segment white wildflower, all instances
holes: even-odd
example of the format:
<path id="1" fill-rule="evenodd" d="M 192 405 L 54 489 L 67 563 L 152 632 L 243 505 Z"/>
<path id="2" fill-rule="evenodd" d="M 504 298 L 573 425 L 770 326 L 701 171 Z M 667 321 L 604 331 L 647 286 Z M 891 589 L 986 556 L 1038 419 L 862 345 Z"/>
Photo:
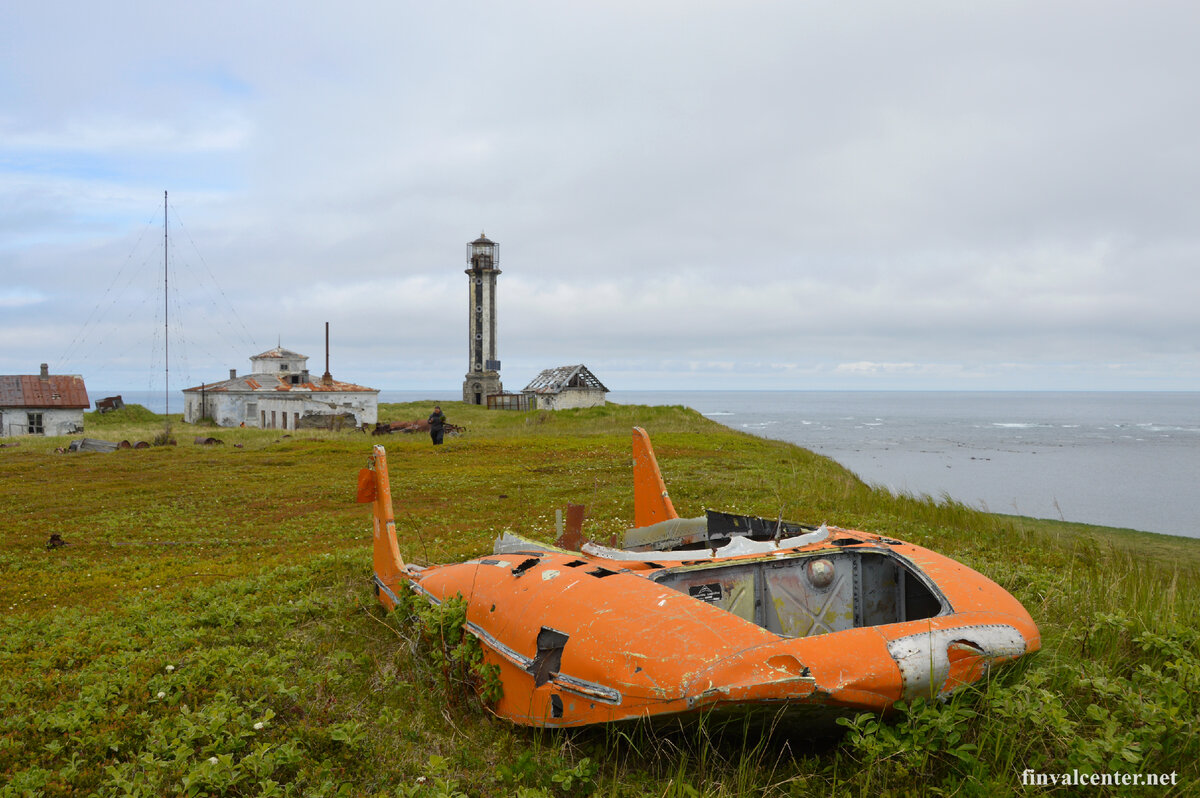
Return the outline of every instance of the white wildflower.
<path id="1" fill-rule="evenodd" d="M 157 698 L 161 699 L 166 697 L 166 693 L 163 691 L 159 691 L 157 694 Z"/>
<path id="2" fill-rule="evenodd" d="M 256 730 L 260 730 L 264 728 L 264 723 L 260 721 L 261 722 L 256 722 L 253 727 Z"/>
<path id="3" fill-rule="evenodd" d="M 215 756 L 209 758 L 209 763 L 213 765 L 217 765 L 219 761 L 217 757 Z"/>
<path id="4" fill-rule="evenodd" d="M 174 671 L 175 667 L 172 665 L 168 664 L 165 668 L 166 672 L 170 673 Z"/>

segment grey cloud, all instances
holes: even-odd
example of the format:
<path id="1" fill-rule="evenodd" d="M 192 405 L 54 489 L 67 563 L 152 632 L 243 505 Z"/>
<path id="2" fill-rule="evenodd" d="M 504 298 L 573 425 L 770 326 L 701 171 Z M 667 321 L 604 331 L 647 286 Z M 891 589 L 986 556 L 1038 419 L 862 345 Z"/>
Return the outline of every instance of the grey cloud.
<path id="1" fill-rule="evenodd" d="M 1195 36 L 1200 16 L 1191 4 L 941 3 L 843 5 L 620 3 L 589 7 L 529 1 L 512 3 L 249 6 L 224 2 L 186 8 L 81 5 L 63 24 L 27 3 L 0 34 L 0 93 L 7 109 L 0 119 L 0 264 L 9 296 L 48 299 L 4 308 L 0 338 L 39 329 L 50 360 L 71 340 L 63 321 L 86 318 L 116 272 L 154 260 L 145 248 L 162 189 L 169 188 L 187 235 L 180 243 L 181 322 L 188 324 L 196 373 L 243 365 L 245 341 L 210 322 L 227 302 L 264 346 L 275 339 L 317 357 L 323 320 L 333 322 L 342 364 L 400 387 L 456 386 L 465 364 L 463 245 L 482 229 L 501 243 L 501 355 L 508 370 L 586 360 L 600 375 L 607 364 L 633 387 L 744 378 L 756 387 L 850 386 L 1011 387 L 1046 384 L 1047 374 L 1074 387 L 1191 387 L 1200 379 L 1195 316 L 1198 180 Z M 105 344 L 71 370 L 126 368 L 124 352 L 152 346 L 153 336 L 124 317 L 90 333 Z M 21 372 L 28 357 L 4 353 L 0 373 Z M 224 294 L 203 283 L 209 270 Z"/>

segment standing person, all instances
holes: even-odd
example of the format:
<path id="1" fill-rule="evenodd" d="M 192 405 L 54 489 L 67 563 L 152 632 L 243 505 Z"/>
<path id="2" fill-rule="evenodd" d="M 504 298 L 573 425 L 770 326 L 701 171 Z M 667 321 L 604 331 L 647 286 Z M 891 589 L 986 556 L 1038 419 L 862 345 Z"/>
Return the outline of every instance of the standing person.
<path id="1" fill-rule="evenodd" d="M 446 418 L 439 405 L 435 406 L 428 419 L 430 426 L 430 433 L 433 445 L 439 445 L 443 443 L 444 429 Z"/>

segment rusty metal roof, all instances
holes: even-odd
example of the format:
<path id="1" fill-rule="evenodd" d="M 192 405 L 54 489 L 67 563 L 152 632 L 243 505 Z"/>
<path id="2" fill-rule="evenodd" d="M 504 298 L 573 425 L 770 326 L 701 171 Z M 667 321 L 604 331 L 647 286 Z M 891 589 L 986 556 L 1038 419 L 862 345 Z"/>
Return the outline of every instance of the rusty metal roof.
<path id="1" fill-rule="evenodd" d="M 544 370 L 522 390 L 528 392 L 543 394 L 557 394 L 568 388 L 590 389 L 598 389 L 607 393 L 608 390 L 585 365 L 578 365 L 558 367 Z"/>
<path id="2" fill-rule="evenodd" d="M 261 359 L 307 359 L 307 356 L 302 355 L 293 351 L 278 346 L 259 354 L 252 356 L 250 360 Z"/>
<path id="3" fill-rule="evenodd" d="M 377 392 L 379 390 L 355 384 L 334 380 L 327 384 L 318 378 L 298 383 L 291 383 L 290 378 L 297 375 L 285 373 L 260 373 L 241 376 L 213 383 L 206 383 L 202 385 L 184 389 L 184 392 L 291 392 Z"/>
<path id="4" fill-rule="evenodd" d="M 0 407 L 63 408 L 71 409 L 78 408 L 87 409 L 90 405 L 83 378 L 78 375 L 50 375 L 44 379 L 38 375 L 1 375 L 0 380 Z"/>

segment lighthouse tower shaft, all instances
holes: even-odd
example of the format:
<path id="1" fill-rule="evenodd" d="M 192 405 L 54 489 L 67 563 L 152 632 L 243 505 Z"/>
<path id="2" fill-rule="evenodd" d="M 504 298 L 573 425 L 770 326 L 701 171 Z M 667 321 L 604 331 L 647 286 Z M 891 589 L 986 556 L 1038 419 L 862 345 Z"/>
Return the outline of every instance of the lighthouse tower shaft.
<path id="1" fill-rule="evenodd" d="M 469 338 L 469 362 L 463 385 L 463 402 L 486 406 L 488 395 L 501 393 L 503 389 L 499 374 L 500 364 L 497 352 L 496 286 L 498 274 L 498 244 L 481 235 L 479 239 L 467 245 L 467 259 L 470 266 L 465 272 L 469 280 L 468 324 Z"/>

